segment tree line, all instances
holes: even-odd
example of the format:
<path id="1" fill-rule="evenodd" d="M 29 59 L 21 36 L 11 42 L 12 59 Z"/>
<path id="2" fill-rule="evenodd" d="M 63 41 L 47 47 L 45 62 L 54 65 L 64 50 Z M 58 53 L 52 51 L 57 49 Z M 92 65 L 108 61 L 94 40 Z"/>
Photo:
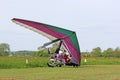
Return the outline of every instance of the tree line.
<path id="1" fill-rule="evenodd" d="M 40 50 L 40 49 L 37 51 L 29 51 L 25 50 L 21 51 L 14 51 L 16 52 L 10 51 L 10 45 L 7 43 L 0 43 L 0 56 L 11 56 L 9 55 L 16 56 L 37 56 L 41 57 L 44 56 L 42 57 L 49 56 L 49 53 L 47 48 L 43 49 L 45 50 Z M 93 48 L 91 52 L 85 51 L 87 52 L 81 52 L 81 56 L 84 57 L 118 57 L 119 59 L 120 55 L 120 48 L 118 47 L 114 48 L 116 49 L 110 48 L 105 49 L 107 50 L 102 51 L 100 47 L 95 47 L 97 48 Z M 50 48 L 51 52 L 54 52 L 57 46 L 55 45 L 54 44 L 52 48 Z"/>
<path id="2" fill-rule="evenodd" d="M 0 56 L 8 56 L 10 52 L 10 48 L 9 44 L 5 43 L 0 43 Z"/>
<path id="3" fill-rule="evenodd" d="M 93 49 L 92 50 L 91 52 L 87 52 L 86 50 L 86 52 L 82 52 L 82 57 L 118 57 L 119 59 L 120 55 L 120 48 L 118 47 L 114 48 L 116 49 L 110 48 L 105 49 L 107 50 L 102 51 L 100 47 L 97 47 Z"/>

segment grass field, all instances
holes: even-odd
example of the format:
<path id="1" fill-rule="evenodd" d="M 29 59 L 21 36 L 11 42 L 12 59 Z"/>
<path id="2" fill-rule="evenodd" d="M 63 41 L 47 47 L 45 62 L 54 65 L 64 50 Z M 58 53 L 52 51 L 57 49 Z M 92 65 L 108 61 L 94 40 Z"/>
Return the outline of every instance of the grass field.
<path id="1" fill-rule="evenodd" d="M 13 69 L 0 69 L 0 80 L 120 80 L 120 65 L 82 65 L 78 68 L 66 67 L 59 68 L 61 67 L 48 68 L 50 67 L 29 68 Z"/>
<path id="2" fill-rule="evenodd" d="M 85 64 L 84 59 L 82 57 L 81 66 L 77 68 L 73 68 L 72 66 L 54 67 L 54 68 L 47 67 L 46 63 L 50 60 L 49 59 L 48 57 L 0 57 L 0 80 L 120 80 L 120 59 L 118 58 L 87 58 L 87 62 Z M 28 58 L 29 62 L 28 64 L 25 64 L 25 59 Z"/>
<path id="3" fill-rule="evenodd" d="M 8 69 L 12 68 L 10 69 L 15 68 L 28 68 L 43 67 L 47 67 L 47 64 L 45 63 L 49 62 L 49 58 L 47 57 L 4 57 L 0 57 L 0 69 Z M 120 65 L 120 58 L 93 58 L 89 57 L 91 58 L 87 58 L 87 62 L 85 64 L 84 59 L 85 58 L 82 58 L 81 63 L 81 65 Z M 26 58 L 30 61 L 28 62 L 30 63 L 26 64 L 25 59 L 26 61 Z"/>

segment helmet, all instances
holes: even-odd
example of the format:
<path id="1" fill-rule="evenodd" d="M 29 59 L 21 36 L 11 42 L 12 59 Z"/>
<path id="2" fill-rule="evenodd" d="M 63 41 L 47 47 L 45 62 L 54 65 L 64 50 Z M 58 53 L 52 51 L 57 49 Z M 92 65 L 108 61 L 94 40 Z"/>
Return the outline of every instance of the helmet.
<path id="1" fill-rule="evenodd" d="M 60 50 L 59 53 L 60 54 L 64 53 Z"/>

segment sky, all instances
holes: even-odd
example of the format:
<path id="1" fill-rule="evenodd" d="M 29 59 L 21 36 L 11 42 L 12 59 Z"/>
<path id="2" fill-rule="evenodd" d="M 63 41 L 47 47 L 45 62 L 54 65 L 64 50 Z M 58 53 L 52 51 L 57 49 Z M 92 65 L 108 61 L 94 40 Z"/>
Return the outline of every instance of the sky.
<path id="1" fill-rule="evenodd" d="M 99 47 L 103 50 L 108 49 L 106 48 L 111 48 L 115 49 L 116 47 L 120 47 L 120 36 L 119 38 L 120 32 L 120 4 L 119 6 L 120 0 L 1 0 L 0 3 L 0 43 L 8 43 L 10 46 L 11 51 L 26 50 L 37 50 L 38 47 L 49 41 L 48 39 L 32 31 L 22 27 L 16 24 L 11 21 L 12 18 L 18 18 L 30 20 L 48 24 L 56 26 L 74 31 L 78 34 L 77 35 L 81 51 L 90 51 L 94 48 Z"/>

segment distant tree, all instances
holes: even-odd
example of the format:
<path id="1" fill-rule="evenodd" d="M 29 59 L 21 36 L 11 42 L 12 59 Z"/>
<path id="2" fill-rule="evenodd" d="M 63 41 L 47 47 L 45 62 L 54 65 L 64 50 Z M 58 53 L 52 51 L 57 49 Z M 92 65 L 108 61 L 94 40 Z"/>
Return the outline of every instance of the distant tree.
<path id="1" fill-rule="evenodd" d="M 91 51 L 92 58 L 93 57 L 101 57 L 102 55 L 101 48 L 99 47 L 95 48 Z"/>
<path id="2" fill-rule="evenodd" d="M 38 51 L 34 56 L 44 57 L 48 56 L 47 57 L 49 56 L 47 47 L 46 49 Z"/>
<path id="3" fill-rule="evenodd" d="M 9 44 L 5 43 L 1 43 L 0 46 L 0 56 L 8 56 L 10 52 L 10 48 Z"/>
<path id="4" fill-rule="evenodd" d="M 120 57 L 120 48 L 118 47 L 114 50 L 113 55 L 115 57 Z"/>
<path id="5" fill-rule="evenodd" d="M 113 57 L 113 49 L 112 48 L 108 48 L 108 49 L 103 51 L 103 56 L 106 57 Z"/>
<path id="6" fill-rule="evenodd" d="M 35 56 L 33 55 L 37 53 L 37 51 L 32 51 L 23 50 L 19 51 L 14 52 L 14 54 L 12 55 L 17 56 Z"/>
<path id="7" fill-rule="evenodd" d="M 90 57 L 91 56 L 90 52 L 81 52 L 82 57 Z"/>

